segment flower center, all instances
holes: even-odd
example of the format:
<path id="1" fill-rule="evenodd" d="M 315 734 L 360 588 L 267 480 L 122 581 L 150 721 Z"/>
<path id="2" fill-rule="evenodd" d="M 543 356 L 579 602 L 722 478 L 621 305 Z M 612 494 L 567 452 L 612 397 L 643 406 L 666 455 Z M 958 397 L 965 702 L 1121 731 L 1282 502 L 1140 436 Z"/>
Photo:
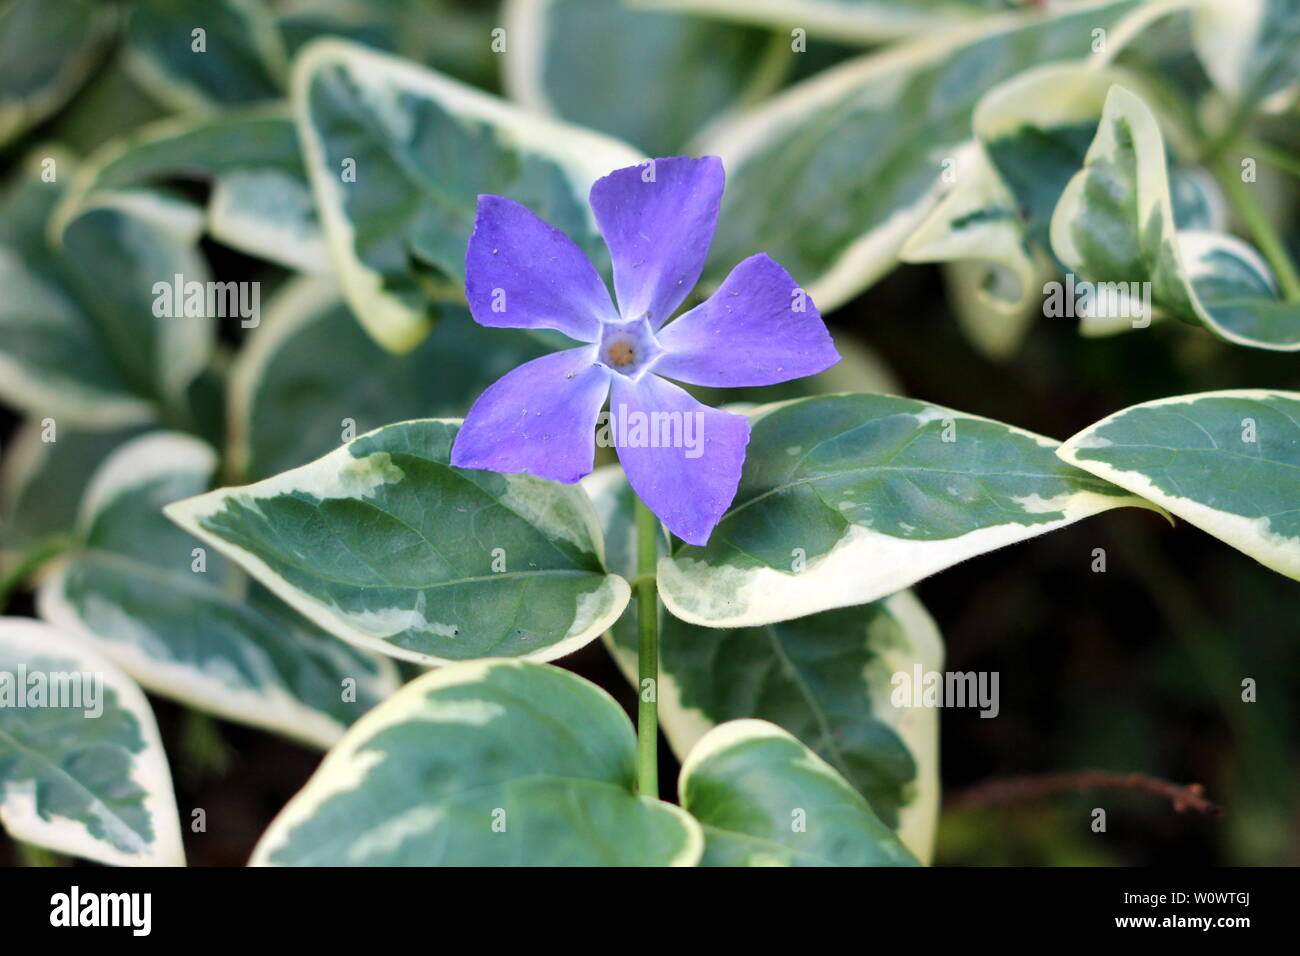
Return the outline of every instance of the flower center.
<path id="1" fill-rule="evenodd" d="M 612 321 L 604 324 L 599 349 L 599 361 L 607 367 L 633 379 L 637 379 L 656 362 L 662 351 L 647 320 L 641 318 L 628 321 Z"/>
<path id="2" fill-rule="evenodd" d="M 630 342 L 624 341 L 614 341 L 608 349 L 608 356 L 611 364 L 618 368 L 622 368 L 632 364 L 635 360 L 635 352 Z"/>

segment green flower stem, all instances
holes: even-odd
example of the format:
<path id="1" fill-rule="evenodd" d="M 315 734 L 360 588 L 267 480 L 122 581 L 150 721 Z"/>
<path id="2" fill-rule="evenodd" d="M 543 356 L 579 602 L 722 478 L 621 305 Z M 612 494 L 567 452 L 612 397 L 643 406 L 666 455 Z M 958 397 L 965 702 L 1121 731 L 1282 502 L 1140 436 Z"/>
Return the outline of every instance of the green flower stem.
<path id="1" fill-rule="evenodd" d="M 23 586 L 27 580 L 46 564 L 70 549 L 76 542 L 72 535 L 58 534 L 42 540 L 20 557 L 18 562 L 9 573 L 0 578 L 0 612 L 4 611 L 13 593 Z"/>
<path id="2" fill-rule="evenodd" d="M 1253 140 L 1239 142 L 1236 148 L 1244 156 L 1255 156 L 1271 166 L 1300 178 L 1300 160 L 1283 150 L 1262 141 Z"/>
<path id="3" fill-rule="evenodd" d="M 638 707 L 637 738 L 638 758 L 637 791 L 642 795 L 658 798 L 658 726 L 657 703 L 658 668 L 658 603 L 655 571 L 658 557 L 659 526 L 656 517 L 638 497 L 636 505 L 637 551 L 637 577 L 634 585 L 636 591 L 639 635 L 638 656 Z"/>
<path id="4" fill-rule="evenodd" d="M 1259 205 L 1248 186 L 1241 180 L 1239 169 L 1225 156 L 1219 164 L 1219 178 L 1233 208 L 1245 223 L 1261 252 L 1274 270 L 1284 297 L 1289 301 L 1300 301 L 1300 277 L 1288 254 L 1284 243 Z"/>

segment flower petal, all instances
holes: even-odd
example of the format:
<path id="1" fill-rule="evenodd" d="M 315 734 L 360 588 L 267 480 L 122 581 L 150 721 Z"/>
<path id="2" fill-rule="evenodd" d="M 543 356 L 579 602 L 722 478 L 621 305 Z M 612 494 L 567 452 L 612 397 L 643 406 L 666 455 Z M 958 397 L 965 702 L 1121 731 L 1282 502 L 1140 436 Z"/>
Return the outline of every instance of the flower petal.
<path id="1" fill-rule="evenodd" d="M 597 341 L 602 321 L 618 317 L 608 292 L 595 267 L 572 239 L 511 199 L 491 195 L 479 195 L 475 226 L 466 251 L 466 294 L 473 317 L 481 326 L 554 329 L 582 343 Z"/>
<path id="2" fill-rule="evenodd" d="M 648 163 L 617 170 L 594 183 L 589 200 L 611 255 L 616 294 L 624 319 L 647 317 L 656 329 L 668 319 L 694 287 L 702 271 L 718 217 L 725 176 L 720 158 L 673 157 L 652 160 Z"/>
<path id="3" fill-rule="evenodd" d="M 611 435 L 626 475 L 634 491 L 674 534 L 690 544 L 703 545 L 736 494 L 751 429 L 747 418 L 702 405 L 679 387 L 653 375 L 645 375 L 638 383 L 618 374 L 612 375 Z M 657 443 L 671 447 L 651 447 L 652 436 L 677 440 Z M 636 433 L 638 421 L 643 425 L 639 441 Z"/>
<path id="4" fill-rule="evenodd" d="M 819 373 L 841 360 L 818 310 L 785 269 L 764 254 L 749 257 L 734 268 L 713 296 L 668 325 L 656 336 L 665 352 L 654 367 L 655 374 L 693 384 L 720 387 L 764 386 Z"/>
<path id="5" fill-rule="evenodd" d="M 453 467 L 490 470 L 503 473 L 523 473 L 571 484 L 593 471 L 596 420 L 607 396 L 610 372 L 595 364 L 597 350 L 592 346 L 548 354 L 518 367 L 490 386 L 473 405 L 457 436 L 450 456 Z"/>

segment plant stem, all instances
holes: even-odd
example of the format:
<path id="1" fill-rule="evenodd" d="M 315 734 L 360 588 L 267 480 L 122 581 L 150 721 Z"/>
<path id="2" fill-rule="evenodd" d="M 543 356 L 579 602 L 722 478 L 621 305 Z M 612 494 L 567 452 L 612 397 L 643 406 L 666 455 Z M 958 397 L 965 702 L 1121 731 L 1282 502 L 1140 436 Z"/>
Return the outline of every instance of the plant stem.
<path id="1" fill-rule="evenodd" d="M 1092 770 L 1025 775 L 986 781 L 949 797 L 944 804 L 949 808 L 970 808 L 1027 801 L 1059 793 L 1103 789 L 1114 789 L 1145 793 L 1167 798 L 1177 812 L 1193 811 L 1208 816 L 1220 816 L 1222 810 L 1204 796 L 1204 788 L 1199 784 L 1182 785 L 1143 774 Z"/>
<path id="2" fill-rule="evenodd" d="M 1289 301 L 1300 301 L 1300 277 L 1286 250 L 1285 245 L 1246 184 L 1242 182 L 1237 168 L 1225 157 L 1219 164 L 1219 179 L 1234 209 L 1246 224 L 1261 252 L 1273 268 L 1284 297 Z"/>
<path id="3" fill-rule="evenodd" d="M 72 547 L 74 540 L 71 535 L 59 534 L 47 538 L 37 543 L 21 556 L 17 565 L 0 579 L 0 612 L 4 611 L 13 593 L 44 565 Z"/>
<path id="4" fill-rule="evenodd" d="M 27 867 L 56 867 L 61 865 L 60 857 L 55 852 L 44 847 L 19 841 L 15 841 L 19 865 Z"/>
<path id="5" fill-rule="evenodd" d="M 638 759 L 637 792 L 643 796 L 658 797 L 658 726 L 657 703 L 658 668 L 658 602 L 655 570 L 658 557 L 659 524 L 653 513 L 638 497 L 636 504 L 637 554 L 637 577 L 635 583 L 639 637 L 638 648 L 638 716 L 637 727 Z"/>
<path id="6" fill-rule="evenodd" d="M 1257 156 L 1269 165 L 1295 176 L 1300 177 L 1300 160 L 1283 150 L 1261 140 L 1239 141 L 1235 148 L 1244 156 Z"/>

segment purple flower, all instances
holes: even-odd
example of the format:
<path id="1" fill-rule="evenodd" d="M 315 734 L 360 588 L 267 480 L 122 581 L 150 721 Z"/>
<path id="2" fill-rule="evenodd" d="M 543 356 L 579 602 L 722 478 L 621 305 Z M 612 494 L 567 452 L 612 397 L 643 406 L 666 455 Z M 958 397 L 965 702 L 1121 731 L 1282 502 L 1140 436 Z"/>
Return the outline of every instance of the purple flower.
<path id="1" fill-rule="evenodd" d="M 632 488 L 673 533 L 688 543 L 703 545 L 736 494 L 749 436 L 749 419 L 703 405 L 667 379 L 703 386 L 737 387 L 769 385 L 821 372 L 840 360 L 818 310 L 783 268 L 761 253 L 739 263 L 712 297 L 665 325 L 700 277 L 717 220 L 725 178 L 719 158 L 673 157 L 617 170 L 594 183 L 589 201 L 611 256 L 618 309 L 592 263 L 571 239 L 517 203 L 499 196 L 479 195 L 475 227 L 466 253 L 466 294 L 474 318 L 482 326 L 556 330 L 585 345 L 529 361 L 491 385 L 473 405 L 455 441 L 450 462 L 457 467 L 521 473 L 572 484 L 593 470 L 597 418 L 610 395 L 609 432 Z"/>

